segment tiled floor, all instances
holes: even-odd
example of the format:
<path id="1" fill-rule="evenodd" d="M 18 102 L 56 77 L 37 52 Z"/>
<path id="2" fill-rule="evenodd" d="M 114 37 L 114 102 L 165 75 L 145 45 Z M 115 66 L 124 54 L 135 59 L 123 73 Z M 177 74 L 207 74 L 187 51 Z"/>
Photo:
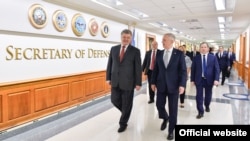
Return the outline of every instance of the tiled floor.
<path id="1" fill-rule="evenodd" d="M 127 130 L 122 133 L 116 133 L 119 126 L 118 122 L 120 114 L 118 110 L 111 105 L 109 96 L 100 99 L 86 104 L 84 108 L 76 107 L 74 112 L 68 113 L 61 117 L 28 130 L 29 131 L 3 138 L 4 134 L 8 135 L 8 133 L 0 134 L 0 141 L 1 138 L 7 141 L 22 140 L 38 141 L 42 140 L 51 141 L 166 141 L 167 129 L 163 131 L 160 130 L 160 126 L 162 121 L 158 119 L 158 115 L 155 103 L 151 104 L 147 103 L 148 99 L 148 95 L 146 94 L 147 84 L 145 83 L 142 90 L 136 94 L 132 113 L 129 121 Z M 205 113 L 203 118 L 199 119 L 195 119 L 197 114 L 195 99 L 195 88 L 188 83 L 187 90 L 187 96 L 185 102 L 185 108 L 179 108 L 178 117 L 178 124 L 224 124 L 228 125 L 235 124 L 250 124 L 250 102 L 247 95 L 241 96 L 238 94 L 247 94 L 247 90 L 238 79 L 236 71 L 235 73 L 234 71 L 228 81 L 227 79 L 224 86 L 213 87 L 213 97 L 209 113 Z M 228 96 L 224 94 L 232 94 Z"/>

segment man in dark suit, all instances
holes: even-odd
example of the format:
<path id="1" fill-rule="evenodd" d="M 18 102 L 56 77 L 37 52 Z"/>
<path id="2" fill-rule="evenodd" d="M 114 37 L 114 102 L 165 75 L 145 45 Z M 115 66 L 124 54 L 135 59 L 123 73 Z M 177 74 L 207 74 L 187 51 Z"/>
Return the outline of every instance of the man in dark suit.
<path id="1" fill-rule="evenodd" d="M 196 46 L 194 46 L 193 51 L 189 52 L 191 51 L 186 51 L 186 55 L 191 59 L 191 62 L 195 56 L 199 54 L 200 54 L 199 51 L 196 50 Z M 183 46 L 185 49 L 186 50 L 187 50 L 186 45 L 183 45 Z"/>
<path id="2" fill-rule="evenodd" d="M 201 54 L 196 56 L 193 60 L 191 68 L 191 83 L 196 86 L 196 104 L 198 112 L 198 115 L 195 117 L 198 119 L 202 118 L 204 116 L 203 99 L 203 89 L 205 89 L 205 101 L 204 103 L 206 112 L 210 112 L 210 105 L 212 97 L 212 91 L 213 85 L 218 85 L 219 81 L 219 71 L 220 71 L 218 62 L 215 56 L 209 53 L 209 48 L 208 43 L 204 42 L 200 44 L 200 52 Z"/>
<path id="3" fill-rule="evenodd" d="M 228 78 L 230 75 L 230 73 L 234 63 L 236 60 L 236 56 L 231 47 L 228 49 L 229 66 L 230 68 L 228 72 Z"/>
<path id="4" fill-rule="evenodd" d="M 228 57 L 227 52 L 225 52 L 223 47 L 221 46 L 220 45 L 219 50 L 216 54 L 217 59 L 220 67 L 220 72 L 222 72 L 222 76 L 221 85 L 224 85 L 224 82 L 227 75 L 228 71 L 230 68 L 229 61 Z"/>
<path id="5" fill-rule="evenodd" d="M 168 134 L 167 139 L 171 141 L 174 137 L 173 132 L 176 124 L 177 124 L 178 102 L 179 94 L 183 94 L 183 93 L 185 89 L 187 76 L 187 71 L 184 54 L 183 52 L 173 47 L 173 43 L 175 43 L 175 35 L 171 33 L 166 33 L 168 34 L 164 34 L 162 42 L 163 44 L 164 50 L 159 51 L 159 54 L 157 55 L 155 67 L 152 74 L 152 88 L 155 92 L 156 88 L 157 90 L 156 104 L 160 119 L 164 119 L 161 125 L 161 130 L 165 130 L 168 120 L 169 122 Z M 168 100 L 169 114 L 167 112 L 165 108 L 166 103 L 166 99 L 168 96 Z"/>
<path id="6" fill-rule="evenodd" d="M 126 130 L 128 120 L 129 120 L 132 109 L 134 93 L 134 89 L 139 90 L 140 90 L 141 86 L 141 80 L 142 82 L 141 74 L 142 70 L 141 65 L 141 59 L 140 50 L 134 46 L 130 45 L 132 37 L 132 33 L 130 30 L 126 29 L 121 32 L 121 44 L 112 47 L 110 53 L 107 66 L 106 74 L 106 78 L 107 82 L 111 85 L 111 101 L 116 108 L 121 111 L 121 116 L 119 122 L 120 127 L 117 132 L 122 132 Z"/>
<path id="7" fill-rule="evenodd" d="M 154 102 L 155 93 L 154 92 L 151 87 L 151 77 L 153 69 L 154 69 L 155 61 L 158 51 L 159 53 L 158 47 L 158 43 L 155 41 L 153 41 L 151 45 L 151 50 L 147 51 L 145 55 L 142 67 L 142 71 L 143 70 L 145 75 L 147 75 L 148 82 L 149 96 L 149 100 L 148 102 L 149 104 Z"/>

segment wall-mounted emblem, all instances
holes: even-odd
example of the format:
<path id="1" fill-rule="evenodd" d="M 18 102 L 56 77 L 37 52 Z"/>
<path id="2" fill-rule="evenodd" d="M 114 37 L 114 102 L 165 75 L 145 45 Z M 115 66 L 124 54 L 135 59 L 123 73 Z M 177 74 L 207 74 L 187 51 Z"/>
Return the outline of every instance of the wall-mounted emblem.
<path id="1" fill-rule="evenodd" d="M 72 24 L 71 22 L 73 32 L 74 32 L 76 36 L 82 36 L 86 29 L 86 22 L 84 18 L 83 18 L 81 14 L 75 14 L 72 19 Z"/>
<path id="2" fill-rule="evenodd" d="M 53 15 L 53 24 L 56 29 L 61 32 L 65 30 L 68 24 L 68 20 L 66 15 L 63 11 L 59 10 L 57 10 Z"/>
<path id="3" fill-rule="evenodd" d="M 92 18 L 89 23 L 89 31 L 92 36 L 96 36 L 98 32 L 99 27 L 97 21 L 93 18 Z"/>
<path id="4" fill-rule="evenodd" d="M 45 10 L 42 5 L 38 4 L 35 4 L 31 6 L 29 10 L 29 19 L 31 23 L 34 27 L 39 29 L 45 27 L 45 26 L 47 23 L 47 15 Z"/>
<path id="5" fill-rule="evenodd" d="M 105 38 L 109 36 L 109 32 L 110 30 L 108 24 L 105 22 L 104 21 L 101 25 L 101 32 L 103 37 Z"/>

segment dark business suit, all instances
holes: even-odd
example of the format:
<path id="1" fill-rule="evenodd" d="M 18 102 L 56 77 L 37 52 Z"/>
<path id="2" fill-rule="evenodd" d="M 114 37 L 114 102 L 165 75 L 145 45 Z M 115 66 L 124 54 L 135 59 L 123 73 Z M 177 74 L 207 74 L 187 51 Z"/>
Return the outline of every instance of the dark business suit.
<path id="1" fill-rule="evenodd" d="M 120 54 L 121 45 L 117 45 L 117 46 L 112 47 L 110 53 L 108 61 L 107 69 L 106 74 L 106 80 L 110 80 L 111 82 L 111 101 L 114 105 L 116 107 L 121 111 L 121 115 L 120 120 L 119 122 L 120 126 L 127 126 L 127 123 L 129 119 L 131 112 L 133 103 L 134 89 L 136 85 L 141 86 L 141 71 L 142 73 L 141 65 L 141 61 L 140 50 L 130 45 L 127 48 L 125 52 L 123 60 L 120 62 L 119 56 Z"/>
<path id="2" fill-rule="evenodd" d="M 220 67 L 220 72 L 222 72 L 222 78 L 221 85 L 224 85 L 224 82 L 228 72 L 228 67 L 230 66 L 228 56 L 226 52 L 223 52 L 221 57 L 220 55 L 220 52 L 219 52 L 215 54 L 217 55 L 216 56 Z"/>
<path id="3" fill-rule="evenodd" d="M 187 55 L 192 61 L 193 57 L 193 52 L 187 51 L 186 50 L 186 54 L 184 55 Z"/>
<path id="4" fill-rule="evenodd" d="M 189 52 L 191 51 L 186 51 L 186 54 L 185 55 L 189 57 L 191 60 L 192 61 L 195 56 L 200 54 L 200 52 L 196 51 L 195 52 L 193 51 Z"/>
<path id="5" fill-rule="evenodd" d="M 196 56 L 193 60 L 191 70 L 191 82 L 194 82 L 196 87 L 196 99 L 197 109 L 199 113 L 203 115 L 204 111 L 203 104 L 203 89 L 205 89 L 205 100 L 204 104 L 206 108 L 209 108 L 212 97 L 212 90 L 214 83 L 214 81 L 219 81 L 219 74 L 220 70 L 218 62 L 216 57 L 213 55 L 209 53 L 207 56 L 206 65 L 207 63 L 206 71 L 206 75 L 203 75 L 202 72 L 202 54 Z"/>
<path id="6" fill-rule="evenodd" d="M 157 91 L 156 105 L 158 110 L 160 120 L 161 119 L 169 119 L 169 133 L 173 133 L 174 128 L 177 123 L 178 104 L 179 92 L 179 87 L 181 86 L 185 88 L 186 87 L 187 71 L 185 60 L 185 58 L 183 52 L 174 48 L 173 48 L 171 57 L 168 65 L 166 69 L 163 60 L 164 50 L 159 51 L 159 54 L 157 55 L 155 67 L 152 74 L 152 84 L 156 85 Z M 169 116 L 165 108 L 166 101 L 166 97 L 168 97 Z"/>
<path id="7" fill-rule="evenodd" d="M 150 101 L 154 101 L 155 94 L 151 87 L 151 79 L 152 71 L 154 71 L 150 69 L 151 60 L 152 56 L 152 52 L 154 51 L 150 50 L 146 52 L 143 63 L 142 67 L 142 71 L 144 71 L 144 74 L 147 75 L 148 83 L 149 95 Z M 159 51 L 159 49 L 157 49 L 156 52 L 155 59 Z"/>
<path id="8" fill-rule="evenodd" d="M 230 65 L 230 70 L 232 67 L 235 60 L 236 62 L 236 58 L 235 53 L 231 52 L 228 52 L 229 63 Z"/>

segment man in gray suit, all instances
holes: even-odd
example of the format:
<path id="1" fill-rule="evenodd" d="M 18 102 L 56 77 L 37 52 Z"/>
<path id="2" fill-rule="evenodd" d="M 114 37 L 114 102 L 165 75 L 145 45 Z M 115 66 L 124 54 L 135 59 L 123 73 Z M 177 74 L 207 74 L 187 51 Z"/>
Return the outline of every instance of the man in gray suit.
<path id="1" fill-rule="evenodd" d="M 111 101 L 115 107 L 119 109 L 121 113 L 121 116 L 119 121 L 120 127 L 118 130 L 119 133 L 125 131 L 127 127 L 127 123 L 129 119 L 132 110 L 134 91 L 134 89 L 139 90 L 140 90 L 141 86 L 142 76 L 141 59 L 140 50 L 130 44 L 132 39 L 132 33 L 130 30 L 126 29 L 121 32 L 121 44 L 112 47 L 110 53 L 107 66 L 106 74 L 106 78 L 107 82 L 111 85 Z"/>
<path id="2" fill-rule="evenodd" d="M 171 141 L 174 137 L 173 132 L 176 124 L 177 124 L 178 102 L 179 94 L 183 94 L 186 86 L 187 72 L 187 71 L 184 54 L 183 52 L 179 50 L 174 48 L 173 45 L 175 42 L 175 35 L 171 33 L 166 33 L 168 34 L 164 34 L 162 41 L 164 49 L 164 50 L 160 51 L 158 55 L 156 57 L 156 62 L 151 78 L 152 76 L 151 82 L 152 80 L 152 88 L 155 92 L 156 88 L 157 90 L 156 104 L 158 111 L 160 120 L 161 119 L 163 119 L 160 130 L 165 130 L 168 120 L 169 122 L 168 134 L 167 139 Z M 169 115 L 165 107 L 166 103 L 166 99 L 168 96 L 168 101 Z"/>

